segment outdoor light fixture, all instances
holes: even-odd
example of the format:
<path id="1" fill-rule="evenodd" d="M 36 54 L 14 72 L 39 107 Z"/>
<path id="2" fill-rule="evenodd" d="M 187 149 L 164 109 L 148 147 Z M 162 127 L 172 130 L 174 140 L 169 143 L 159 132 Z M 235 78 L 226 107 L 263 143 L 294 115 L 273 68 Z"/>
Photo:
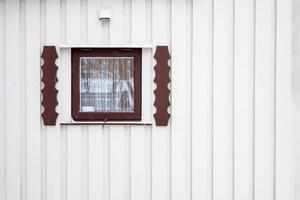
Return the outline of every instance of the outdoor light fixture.
<path id="1" fill-rule="evenodd" d="M 111 9 L 107 8 L 103 8 L 99 10 L 98 13 L 98 20 L 102 22 L 105 21 L 110 21 L 111 19 Z"/>

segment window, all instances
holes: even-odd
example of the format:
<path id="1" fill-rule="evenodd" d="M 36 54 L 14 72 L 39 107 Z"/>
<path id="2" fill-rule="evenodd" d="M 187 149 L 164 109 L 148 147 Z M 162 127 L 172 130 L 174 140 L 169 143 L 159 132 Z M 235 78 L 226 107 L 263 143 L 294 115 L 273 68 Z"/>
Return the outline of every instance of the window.
<path id="1" fill-rule="evenodd" d="M 100 120 L 98 121 L 116 120 L 120 121 L 125 120 L 141 120 L 141 53 L 142 53 L 141 49 L 114 49 L 98 48 L 92 49 L 72 48 L 72 116 L 74 120 Z"/>

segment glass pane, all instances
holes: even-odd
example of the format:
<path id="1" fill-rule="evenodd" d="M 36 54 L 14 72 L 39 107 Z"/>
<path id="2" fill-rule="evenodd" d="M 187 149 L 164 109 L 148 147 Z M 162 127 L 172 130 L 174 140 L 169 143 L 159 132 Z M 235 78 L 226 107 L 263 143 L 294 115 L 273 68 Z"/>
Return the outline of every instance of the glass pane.
<path id="1" fill-rule="evenodd" d="M 81 57 L 80 62 L 80 112 L 134 112 L 134 57 Z"/>

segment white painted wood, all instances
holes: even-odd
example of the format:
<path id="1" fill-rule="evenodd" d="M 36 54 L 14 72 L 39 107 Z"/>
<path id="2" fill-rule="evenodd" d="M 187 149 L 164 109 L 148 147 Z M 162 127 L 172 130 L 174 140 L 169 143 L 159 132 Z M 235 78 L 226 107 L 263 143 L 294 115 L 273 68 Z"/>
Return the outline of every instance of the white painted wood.
<path id="1" fill-rule="evenodd" d="M 254 164 L 253 159 L 254 142 L 253 144 L 254 133 L 254 69 L 254 0 L 242 0 L 240 1 L 235 1 L 234 10 L 234 17 L 235 21 L 234 26 L 234 32 L 235 36 L 234 41 L 234 198 L 242 200 L 253 200 L 253 168 Z"/>
<path id="2" fill-rule="evenodd" d="M 81 8 L 80 10 L 81 1 L 79 0 L 66 0 L 66 38 L 67 44 L 80 44 L 81 40 L 81 28 Z"/>
<path id="3" fill-rule="evenodd" d="M 153 66 L 152 65 L 153 56 L 152 53 L 152 49 L 142 49 L 142 97 L 142 122 L 148 122 L 152 123 L 152 116 L 153 118 L 152 109 L 153 104 L 152 97 L 153 92 L 152 89 L 152 85 L 154 77 L 152 75 Z"/>
<path id="4" fill-rule="evenodd" d="M 298 146 L 299 112 L 298 81 L 293 81 L 295 91 L 291 91 L 292 77 L 297 78 L 297 71 L 292 71 L 291 46 L 297 42 L 291 43 L 291 0 L 200 0 L 39 0 L 0 0 L 0 200 L 33 199 L 55 200 L 80 199 L 103 199 L 107 200 L 126 199 L 168 200 L 175 199 L 261 199 L 265 200 L 282 199 L 293 200 L 299 196 L 299 150 Z M 71 113 L 71 51 L 73 47 L 143 48 L 142 120 L 134 125 L 102 125 L 98 123 L 89 126 L 84 122 L 72 122 Z M 56 127 L 46 127 L 40 124 L 40 55 L 43 45 L 56 45 L 59 56 L 58 65 L 58 119 Z M 169 45 L 171 57 L 171 119 L 168 127 L 156 127 L 153 118 L 155 111 L 153 90 L 157 87 L 153 82 L 155 61 L 153 57 L 157 45 Z M 111 8 L 113 14 L 110 24 L 102 25 L 97 18 L 97 11 L 101 8 Z"/>
<path id="5" fill-rule="evenodd" d="M 25 10 L 26 8 L 26 26 L 25 24 L 26 30 L 26 47 L 25 51 L 26 63 L 26 85 L 25 83 L 26 91 L 26 155 L 26 182 L 27 180 L 26 190 L 25 194 L 27 199 L 38 200 L 42 199 L 41 198 L 41 133 L 40 135 L 41 127 L 40 106 L 38 106 L 40 103 L 40 84 L 36 84 L 40 82 L 40 2 L 37 0 L 30 0 L 26 2 Z"/>
<path id="6" fill-rule="evenodd" d="M 149 195 L 148 194 L 151 189 L 151 185 L 147 178 L 152 172 L 147 168 L 147 164 L 151 159 L 151 144 L 151 140 L 146 140 L 147 136 L 146 128 L 142 126 L 131 126 L 130 143 L 130 199 L 134 200 L 143 199 L 148 199 Z M 151 95 L 151 88 L 152 84 L 151 75 L 151 67 L 152 53 L 151 49 L 143 49 L 142 54 L 143 55 L 142 60 L 143 65 L 142 66 L 142 119 L 147 121 L 151 120 L 151 112 L 152 108 Z M 146 1 L 145 0 L 141 1 L 131 1 L 131 43 L 136 44 L 145 43 L 146 31 L 146 10 L 151 10 L 151 8 L 146 6 Z"/>
<path id="7" fill-rule="evenodd" d="M 255 142 L 254 179 L 254 199 L 259 200 L 274 199 L 274 182 L 275 178 L 274 167 L 274 143 L 275 127 L 274 123 L 275 103 L 274 95 L 275 85 L 274 86 L 275 65 L 275 1 L 271 0 L 266 0 L 264 1 L 256 1 L 255 20 Z"/>
<path id="8" fill-rule="evenodd" d="M 186 190 L 185 199 L 192 199 L 192 190 L 189 188 L 192 188 L 192 151 L 192 95 L 192 83 L 191 79 L 192 75 L 192 61 L 193 57 L 192 53 L 193 49 L 192 42 L 193 44 L 192 37 L 192 9 L 193 11 L 192 4 L 193 0 L 186 0 L 186 36 L 185 34 L 186 40 L 185 53 L 186 57 L 185 64 L 185 82 L 184 84 L 185 88 L 184 93 L 182 93 L 185 97 L 186 104 L 184 116 L 185 120 L 185 135 L 186 139 L 185 148 L 186 160 L 185 158 L 186 166 L 186 173 L 185 184 Z"/>
<path id="9" fill-rule="evenodd" d="M 81 141 L 82 145 L 81 152 L 82 157 L 81 160 L 82 165 L 81 174 L 81 199 L 88 199 L 89 195 L 89 130 L 87 126 L 83 126 L 81 132 Z"/>
<path id="10" fill-rule="evenodd" d="M 6 104 L 5 99 L 6 101 L 5 94 L 6 83 L 5 78 L 5 2 L 6 1 L 2 0 L 0 2 L 0 111 L 1 109 L 0 118 L 0 199 L 5 199 L 6 193 L 6 139 L 6 129 L 5 131 L 6 123 Z"/>
<path id="11" fill-rule="evenodd" d="M 83 154 L 86 150 L 87 146 L 83 146 L 83 140 L 87 142 L 87 138 L 83 135 L 83 132 L 87 133 L 84 128 L 78 127 L 68 127 L 67 132 L 67 200 L 76 200 L 84 199 L 86 189 L 84 184 L 86 181 L 83 176 L 84 170 L 86 167 L 84 161 L 87 154 Z M 80 44 L 82 31 L 81 30 L 82 23 L 81 18 L 81 0 L 66 0 L 66 39 L 67 43 L 76 44 Z M 62 66 L 71 69 L 71 58 L 70 53 L 66 61 L 70 64 Z M 71 86 L 69 81 L 69 86 L 67 91 L 69 95 L 71 95 Z M 69 110 L 71 106 L 70 104 L 71 96 L 69 97 L 67 103 Z M 66 117 L 71 117 L 71 115 Z"/>
<path id="12" fill-rule="evenodd" d="M 233 199 L 233 133 L 233 65 L 233 22 L 233 0 L 216 0 L 214 3 L 214 32 L 213 36 L 214 41 L 213 52 L 214 59 L 213 68 L 213 199 L 218 200 L 229 200 Z"/>
<path id="13" fill-rule="evenodd" d="M 192 37 L 193 38 L 192 67 L 192 199 L 212 199 L 212 46 L 213 42 L 212 33 L 212 16 L 212 1 L 207 0 L 205 1 L 193 1 L 193 14 Z"/>
<path id="14" fill-rule="evenodd" d="M 130 153 L 129 155 L 130 143 L 130 132 L 129 128 L 113 126 L 109 126 L 109 129 L 105 130 L 105 134 L 109 134 L 109 138 L 107 138 L 105 142 L 109 142 L 109 153 L 106 149 L 106 153 L 105 156 L 109 155 L 110 156 L 105 158 L 105 161 L 109 161 L 109 168 L 105 171 L 109 173 L 109 193 L 104 196 L 112 200 L 118 200 L 122 199 L 126 200 L 130 198 L 129 188 L 130 182 Z M 114 0 L 116 1 L 103 0 L 101 4 L 103 8 L 107 7 L 113 10 L 112 14 L 112 18 L 109 24 L 109 29 L 108 33 L 103 30 L 102 34 L 109 34 L 107 38 L 103 36 L 105 43 L 115 45 L 123 44 L 123 36 L 124 26 L 123 22 L 124 12 L 124 4 L 123 0 Z"/>
<path id="15" fill-rule="evenodd" d="M 81 137 L 82 143 L 82 161 L 81 159 L 82 165 L 82 169 L 81 176 L 82 184 L 81 182 L 82 188 L 82 192 L 81 199 L 88 199 L 89 197 L 89 171 L 88 173 L 89 167 L 89 127 L 84 126 L 82 129 L 82 139 Z M 81 0 L 80 5 L 81 13 L 80 20 L 80 28 L 81 32 L 80 33 L 81 39 L 80 43 L 87 43 L 88 39 L 88 20 L 87 22 L 88 16 L 88 4 L 87 0 Z"/>
<path id="16" fill-rule="evenodd" d="M 147 150 L 147 146 L 146 144 L 151 141 L 146 141 L 146 132 L 144 127 L 138 126 L 132 126 L 131 128 L 130 155 L 130 177 L 130 199 L 135 200 L 141 199 L 145 199 L 147 198 L 146 194 L 147 186 L 146 179 L 147 173 L 146 160 L 151 158 L 146 154 Z M 147 151 L 150 152 L 150 150 Z"/>
<path id="17" fill-rule="evenodd" d="M 81 200 L 82 198 L 82 156 L 83 158 L 82 151 L 82 128 L 79 126 L 74 126 L 72 127 L 68 127 L 67 132 L 67 200 Z"/>
<path id="18" fill-rule="evenodd" d="M 71 114 L 71 104 L 70 106 L 71 98 L 71 49 L 61 49 L 60 52 L 60 64 L 58 74 L 57 72 L 59 81 L 57 84 L 60 91 L 58 94 L 59 105 L 58 106 L 61 113 L 60 112 L 59 119 L 60 119 L 58 122 L 72 121 Z"/>
<path id="19" fill-rule="evenodd" d="M 87 43 L 88 41 L 88 0 L 81 0 L 80 15 L 81 13 L 80 17 L 80 21 L 81 33 L 80 32 L 81 39 L 81 43 Z"/>
<path id="20" fill-rule="evenodd" d="M 124 200 L 129 199 L 129 194 L 126 190 L 126 186 L 130 185 L 129 179 L 129 175 L 128 166 L 126 166 L 127 163 L 125 158 L 129 159 L 129 155 L 127 155 L 129 148 L 129 132 L 125 132 L 124 127 L 110 126 L 110 147 L 109 151 L 110 168 L 109 172 L 110 178 L 110 192 L 109 197 L 113 200 Z"/>
<path id="21" fill-rule="evenodd" d="M 131 23 L 131 10 L 132 12 L 131 4 L 131 0 L 124 0 L 123 3 L 123 23 L 125 26 L 124 25 L 123 36 L 123 43 L 128 44 L 132 43 L 131 42 Z"/>
<path id="22" fill-rule="evenodd" d="M 108 45 L 104 44 L 94 45 L 96 44 L 91 45 L 85 44 L 76 45 L 72 45 L 62 44 L 58 46 L 61 48 L 140 48 L 149 49 L 153 48 L 153 45 L 149 44 L 136 44 L 124 43 L 126 44 L 118 45 Z"/>
<path id="23" fill-rule="evenodd" d="M 42 181 L 41 185 L 42 199 L 47 199 L 47 181 L 48 183 L 47 174 L 47 131 L 46 126 L 44 129 L 43 127 L 43 123 L 42 121 L 41 130 L 41 149 L 42 147 L 41 154 L 41 161 L 42 159 L 41 165 Z M 40 28 L 40 42 L 41 44 L 40 51 L 42 51 L 43 45 L 44 44 L 46 44 L 46 1 L 40 1 L 40 23 L 41 21 Z M 41 88 L 44 87 L 43 83 L 41 82 L 40 81 L 40 86 Z M 43 109 L 41 105 L 40 106 L 41 111 Z M 42 60 L 40 63 L 42 64 Z"/>
<path id="24" fill-rule="evenodd" d="M 99 0 L 88 0 L 87 3 L 87 8 L 88 10 L 87 15 L 87 20 L 88 38 L 88 44 L 92 45 L 99 44 L 101 41 L 101 32 L 102 34 L 101 27 L 102 29 L 101 24 L 97 18 L 97 14 L 99 9 L 100 9 L 101 3 Z"/>
<path id="25" fill-rule="evenodd" d="M 143 43 L 145 42 L 146 30 L 146 22 L 146 0 L 132 0 L 131 3 L 131 41 L 133 44 L 138 43 Z"/>
<path id="26" fill-rule="evenodd" d="M 167 200 L 171 199 L 171 161 L 170 126 L 171 121 L 169 121 L 169 125 L 166 127 L 161 127 L 153 126 L 152 131 L 152 193 L 151 195 L 153 200 Z M 166 0 L 153 0 L 152 3 L 152 41 L 154 45 L 169 45 L 170 43 L 170 30 L 171 24 L 170 17 L 171 7 L 170 1 Z M 152 80 L 154 79 L 155 73 L 153 67 L 152 70 Z M 152 91 L 154 91 L 156 87 L 156 84 L 152 83 Z M 157 62 L 153 58 L 152 64 L 152 68 Z M 156 108 L 153 106 L 152 113 L 153 115 L 156 111 Z M 156 48 L 154 48 L 152 52 L 152 58 L 155 53 Z M 153 103 L 154 101 L 154 94 L 152 94 Z M 169 51 L 171 50 L 169 46 Z"/>
<path id="27" fill-rule="evenodd" d="M 20 166 L 21 184 L 20 189 L 21 187 L 21 197 L 19 198 L 23 199 L 26 198 L 27 179 L 26 174 L 26 151 L 27 146 L 26 139 L 27 131 L 26 120 L 21 120 L 20 123 L 21 136 L 20 139 Z M 19 51 L 20 54 L 19 63 L 26 63 L 26 1 L 22 0 L 20 2 L 20 11 L 19 9 L 20 17 L 20 23 L 19 30 L 20 30 L 19 34 L 20 38 Z M 25 99 L 21 101 L 20 102 L 20 118 L 22 119 L 27 118 L 27 112 L 26 108 L 27 104 L 26 97 L 26 76 L 23 75 L 26 73 L 25 67 L 20 67 L 20 72 L 19 70 L 20 76 L 20 99 Z"/>
<path id="28" fill-rule="evenodd" d="M 293 121 L 293 132 L 295 141 L 293 142 L 294 148 L 294 155 L 295 160 L 294 169 L 292 170 L 295 174 L 294 178 L 295 184 L 294 186 L 295 190 L 295 199 L 299 198 L 300 196 L 300 181 L 299 183 L 300 177 L 300 171 L 298 170 L 300 167 L 300 156 L 299 158 L 300 152 L 300 148 L 298 144 L 299 144 L 300 140 L 300 135 L 298 134 L 300 130 L 300 120 L 299 122 L 300 116 L 300 111 L 299 107 L 298 102 L 295 101 L 295 97 L 293 95 L 293 110 L 292 108 L 293 113 L 292 117 Z"/>
<path id="29" fill-rule="evenodd" d="M 292 0 L 278 0 L 276 3 L 276 153 L 276 160 L 275 167 L 276 165 L 275 182 L 275 197 L 277 200 L 290 199 L 295 199 L 294 165 L 295 165 L 293 150 L 293 142 L 294 140 L 292 130 L 292 102 L 291 77 L 292 65 L 291 61 L 292 49 L 291 32 L 292 28 L 291 24 L 292 14 L 291 15 L 292 4 Z"/>
<path id="30" fill-rule="evenodd" d="M 89 155 L 88 159 L 89 169 L 89 178 L 88 176 L 89 184 L 89 189 L 88 198 L 92 200 L 102 199 L 107 200 L 109 197 L 109 169 L 109 136 L 107 131 L 108 129 L 103 126 L 89 126 L 89 139 L 88 150 Z M 88 31 L 88 43 L 92 45 L 97 44 L 101 42 L 102 27 L 100 23 L 97 18 L 97 13 L 101 5 L 101 1 L 88 0 L 87 4 L 88 12 Z"/>
<path id="31" fill-rule="evenodd" d="M 172 33 L 171 38 L 171 49 L 172 59 L 171 63 L 172 97 L 171 96 L 172 104 L 172 108 L 171 129 L 172 131 L 171 144 L 171 195 L 172 199 L 177 200 L 182 200 L 186 199 L 186 195 L 187 189 L 186 184 L 186 178 L 188 174 L 186 162 L 186 144 L 187 140 L 186 133 L 186 124 L 185 117 L 188 101 L 185 95 L 186 87 L 186 81 L 187 56 L 185 52 L 187 43 L 186 42 L 186 32 L 184 31 L 178 32 L 182 27 L 186 27 L 186 10 L 187 6 L 185 1 L 173 1 L 171 4 L 171 29 Z"/>
<path id="32" fill-rule="evenodd" d="M 294 158 L 293 169 L 292 171 L 294 174 L 292 181 L 294 181 L 294 185 L 292 189 L 294 189 L 294 199 L 299 199 L 300 197 L 300 146 L 298 145 L 300 142 L 300 137 L 299 133 L 300 129 L 300 110 L 299 106 L 300 100 L 300 90 L 299 78 L 298 80 L 300 70 L 299 66 L 300 60 L 298 56 L 299 54 L 300 46 L 298 45 L 300 40 L 299 34 L 300 26 L 300 16 L 298 11 L 300 7 L 300 1 L 292 0 L 292 39 L 291 38 L 292 44 L 292 83 L 292 101 L 291 99 L 293 105 L 292 110 L 292 115 L 291 119 L 292 123 L 292 138 L 295 140 L 292 143 L 293 149 L 292 153 Z"/>
<path id="33" fill-rule="evenodd" d="M 5 78 L 6 82 L 5 89 L 6 93 L 5 97 L 6 107 L 6 146 L 6 190 L 5 194 L 7 200 L 17 200 L 21 198 L 21 134 L 24 133 L 21 129 L 21 102 L 20 89 L 21 85 L 20 60 L 20 52 L 15 50 L 20 49 L 20 2 L 16 0 L 5 1 Z"/>
<path id="34" fill-rule="evenodd" d="M 92 45 L 84 44 L 76 45 L 72 45 L 62 44 L 58 46 L 61 48 L 139 48 L 148 49 L 152 49 L 154 46 L 150 44 L 131 44 L 127 43 L 119 45 L 109 45 L 103 44 L 95 45 L 95 43 Z"/>
<path id="35" fill-rule="evenodd" d="M 124 10 L 124 4 L 123 0 L 116 0 L 112 1 L 108 0 L 102 0 L 102 4 L 101 4 L 103 8 L 111 8 L 112 10 L 112 16 L 109 27 L 109 40 L 107 44 L 111 44 L 116 45 L 124 44 L 123 37 L 124 26 L 126 26 L 123 24 Z"/>
<path id="36" fill-rule="evenodd" d="M 103 139 L 104 140 L 103 147 L 103 155 L 104 159 L 103 159 L 104 177 L 104 200 L 109 200 L 110 198 L 110 128 L 108 127 L 102 127 L 103 129 L 103 134 L 104 132 Z"/>
<path id="37" fill-rule="evenodd" d="M 67 127 L 61 127 L 61 199 L 63 200 L 67 200 L 67 183 L 68 179 L 67 174 L 67 166 L 68 162 L 67 157 L 68 156 L 67 153 L 68 152 L 67 145 L 67 136 L 68 132 L 67 131 Z"/>
<path id="38" fill-rule="evenodd" d="M 89 129 L 89 199 L 94 200 L 100 199 L 104 199 L 104 168 L 105 164 L 104 159 L 104 138 L 103 127 L 95 126 L 90 126 Z"/>
<path id="39" fill-rule="evenodd" d="M 45 127 L 45 135 L 42 136 L 45 137 L 46 141 L 44 145 L 46 145 L 45 149 L 46 151 L 45 155 L 46 157 L 45 161 L 46 173 L 46 186 L 45 190 L 47 200 L 57 200 L 61 199 L 61 149 L 59 148 L 61 144 L 60 128 L 58 125 L 53 127 Z M 45 41 L 42 41 L 41 46 L 48 45 L 57 45 L 60 41 L 60 0 L 56 0 L 54 1 L 46 1 L 44 5 L 45 7 L 44 13 L 45 17 L 44 26 L 45 30 L 43 30 L 45 35 Z M 61 108 L 60 105 L 56 108 L 59 114 L 60 113 Z M 59 62 L 60 64 L 59 58 L 56 63 L 60 69 Z M 57 88 L 60 89 L 60 82 L 57 83 Z M 60 91 L 58 94 L 58 102 L 60 99 Z M 55 49 L 58 51 L 58 55 L 60 55 L 59 49 Z M 58 76 L 59 80 L 63 79 Z M 60 70 L 58 70 L 58 75 L 59 75 Z M 58 120 L 59 122 L 60 115 L 59 115 Z"/>

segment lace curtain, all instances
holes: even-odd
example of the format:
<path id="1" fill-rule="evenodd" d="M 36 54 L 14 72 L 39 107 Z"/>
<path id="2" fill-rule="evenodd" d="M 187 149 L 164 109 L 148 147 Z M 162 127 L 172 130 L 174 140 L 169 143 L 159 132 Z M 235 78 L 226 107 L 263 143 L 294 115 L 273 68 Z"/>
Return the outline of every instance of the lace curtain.
<path id="1" fill-rule="evenodd" d="M 134 57 L 82 57 L 80 60 L 80 111 L 83 112 L 134 112 Z"/>

